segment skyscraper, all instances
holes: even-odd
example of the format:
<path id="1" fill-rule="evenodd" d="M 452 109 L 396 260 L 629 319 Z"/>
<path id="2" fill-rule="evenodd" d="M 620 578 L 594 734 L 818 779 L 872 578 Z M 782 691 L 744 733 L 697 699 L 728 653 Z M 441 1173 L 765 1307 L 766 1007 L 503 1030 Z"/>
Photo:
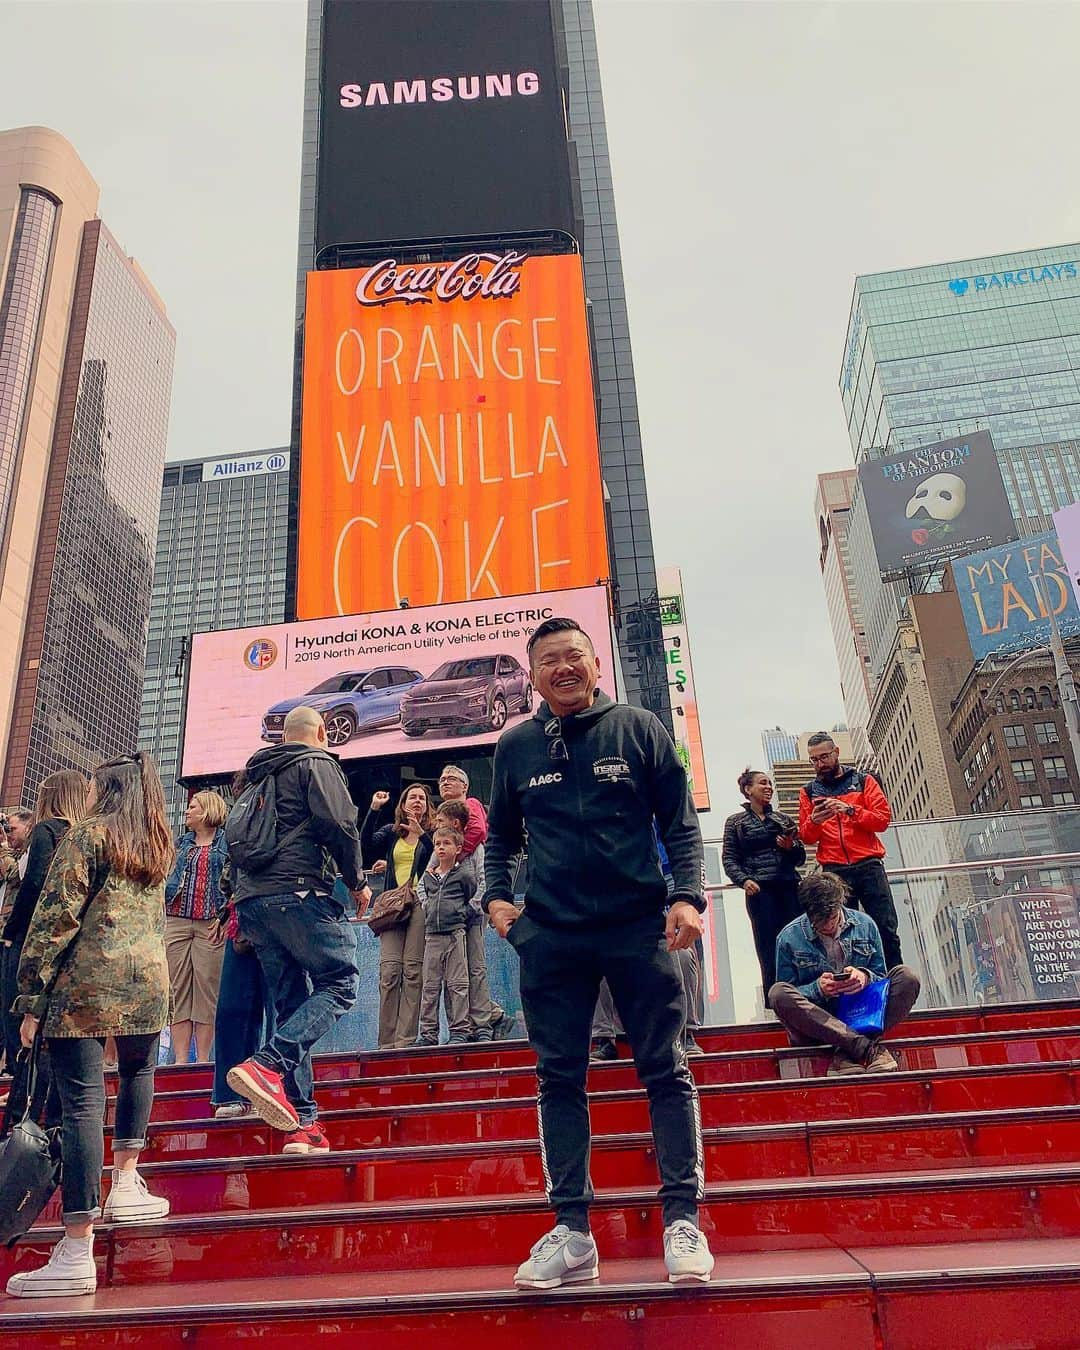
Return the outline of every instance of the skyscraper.
<path id="1" fill-rule="evenodd" d="M 778 727 L 764 729 L 761 734 L 763 752 L 765 757 L 765 769 L 770 773 L 777 762 L 792 761 L 798 758 L 797 736 Z"/>
<path id="2" fill-rule="evenodd" d="M 863 276 L 856 280 L 840 371 L 840 387 L 855 463 L 983 429 L 991 432 L 1018 532 L 1023 535 L 1051 528 L 1050 513 L 1080 496 L 1080 243 Z M 856 487 L 848 534 L 852 572 L 865 626 L 871 684 L 881 678 L 906 593 L 934 587 L 934 575 L 907 582 L 881 582 L 864 499 Z"/>
<path id="3" fill-rule="evenodd" d="M 2 801 L 32 803 L 42 777 L 60 768 L 86 768 L 105 755 L 133 748 L 136 741 L 159 497 L 157 482 L 165 452 L 175 337 L 161 301 L 148 280 L 95 216 L 98 189 L 66 140 L 45 128 L 25 128 L 0 134 L 0 237 L 8 240 L 0 302 L 0 726 L 5 752 Z"/>
<path id="4" fill-rule="evenodd" d="M 601 463 L 609 517 L 616 604 L 620 622 L 617 636 L 626 698 L 653 709 L 670 728 L 671 720 L 657 586 L 629 330 L 591 0 L 552 0 L 552 15 L 565 46 L 570 78 L 569 131 L 575 147 L 584 232 L 581 244 L 595 347 Z M 300 446 L 300 360 L 306 274 L 314 268 L 319 195 L 334 188 L 320 179 L 319 130 L 325 14 L 328 6 L 343 0 L 309 0 L 305 88 L 296 313 L 298 339 L 294 391 L 292 445 Z"/>
<path id="5" fill-rule="evenodd" d="M 854 469 L 818 475 L 815 506 L 820 542 L 819 560 L 832 633 L 837 656 L 846 717 L 856 757 L 861 760 L 870 754 L 870 747 L 866 729 L 869 723 L 871 687 L 867 667 L 866 644 L 858 596 L 853 580 L 848 541 L 850 509 L 857 476 Z"/>
<path id="6" fill-rule="evenodd" d="M 179 821 L 187 793 L 175 785 L 179 757 L 185 640 L 190 633 L 283 622 L 285 609 L 285 565 L 290 453 L 284 448 L 220 458 L 193 459 L 167 465 L 161 481 L 159 522 L 138 744 L 157 757 L 173 821 Z"/>

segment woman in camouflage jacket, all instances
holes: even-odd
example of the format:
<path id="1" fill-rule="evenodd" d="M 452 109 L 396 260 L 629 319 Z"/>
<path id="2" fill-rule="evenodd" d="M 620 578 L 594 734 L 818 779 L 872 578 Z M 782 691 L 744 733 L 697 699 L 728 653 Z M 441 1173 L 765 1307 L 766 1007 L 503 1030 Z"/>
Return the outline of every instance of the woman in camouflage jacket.
<path id="1" fill-rule="evenodd" d="M 65 1234 L 43 1269 L 14 1275 L 6 1286 L 10 1295 L 43 1297 L 90 1293 L 96 1289 L 92 1228 L 103 1212 L 99 1205 L 104 1146 L 102 1121 L 105 1107 L 104 1052 L 106 1036 L 116 1037 L 120 1074 L 114 1128 L 112 1184 L 104 1208 L 105 1220 L 120 1223 L 162 1219 L 169 1213 L 169 1201 L 151 1196 L 136 1168 L 152 1105 L 159 1036 L 168 1016 L 169 993 L 164 941 L 163 883 L 174 858 L 161 784 L 152 761 L 141 753 L 109 761 L 93 771 L 84 820 L 67 833 L 55 854 L 23 948 L 16 1008 L 22 1015 L 22 1043 L 29 1047 L 40 1030 L 45 1037 L 62 1106 L 62 1187 Z"/>

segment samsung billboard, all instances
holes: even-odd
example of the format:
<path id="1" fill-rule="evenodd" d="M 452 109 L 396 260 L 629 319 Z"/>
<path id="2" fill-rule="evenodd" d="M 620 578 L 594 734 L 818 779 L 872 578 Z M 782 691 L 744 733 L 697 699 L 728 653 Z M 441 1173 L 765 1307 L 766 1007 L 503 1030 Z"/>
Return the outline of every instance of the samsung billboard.
<path id="1" fill-rule="evenodd" d="M 324 17 L 316 247 L 396 240 L 480 237 L 536 231 L 574 231 L 567 126 L 552 0 L 326 0 Z"/>
<path id="2" fill-rule="evenodd" d="M 864 495 L 881 575 L 888 580 L 918 569 L 931 568 L 948 559 L 1015 540 L 1016 530 L 990 433 L 983 431 L 869 461 L 859 467 L 859 483 Z"/>

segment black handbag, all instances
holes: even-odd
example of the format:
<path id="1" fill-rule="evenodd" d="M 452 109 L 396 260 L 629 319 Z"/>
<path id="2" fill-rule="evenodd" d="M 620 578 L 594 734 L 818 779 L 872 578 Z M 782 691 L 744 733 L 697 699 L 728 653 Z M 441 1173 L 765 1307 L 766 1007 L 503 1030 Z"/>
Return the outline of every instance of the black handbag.
<path id="1" fill-rule="evenodd" d="M 10 1246 L 26 1233 L 42 1212 L 59 1184 L 61 1164 L 58 1131 L 45 1131 L 31 1118 L 31 1114 L 42 1034 L 40 1028 L 29 1053 L 27 1085 L 27 1105 L 23 1118 L 0 1143 L 0 1243 Z M 10 1124 L 5 1112 L 4 1129 Z"/>

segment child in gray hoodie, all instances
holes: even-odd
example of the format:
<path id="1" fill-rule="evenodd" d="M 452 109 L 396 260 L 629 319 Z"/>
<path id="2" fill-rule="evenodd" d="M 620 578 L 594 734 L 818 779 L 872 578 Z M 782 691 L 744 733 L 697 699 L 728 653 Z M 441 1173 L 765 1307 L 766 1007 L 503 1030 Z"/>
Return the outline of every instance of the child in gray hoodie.
<path id="1" fill-rule="evenodd" d="M 455 829 L 441 827 L 435 830 L 433 854 L 428 868 L 418 882 L 417 891 L 424 909 L 426 933 L 419 1032 L 419 1044 L 438 1045 L 440 997 L 445 984 L 447 999 L 450 1043 L 465 1042 L 469 1032 L 469 983 L 465 933 L 470 901 L 478 888 L 473 861 L 460 859 L 464 836 Z"/>

